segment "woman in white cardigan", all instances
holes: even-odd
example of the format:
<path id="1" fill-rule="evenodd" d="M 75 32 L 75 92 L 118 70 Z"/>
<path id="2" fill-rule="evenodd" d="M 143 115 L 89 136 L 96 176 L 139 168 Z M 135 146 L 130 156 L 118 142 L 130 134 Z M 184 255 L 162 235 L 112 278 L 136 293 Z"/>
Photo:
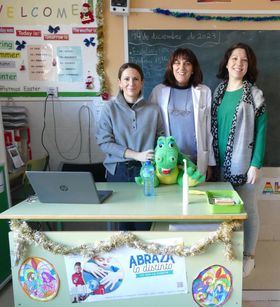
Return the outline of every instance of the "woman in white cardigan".
<path id="1" fill-rule="evenodd" d="M 149 99 L 150 102 L 159 104 L 161 110 L 165 128 L 166 135 L 171 135 L 175 137 L 178 146 L 181 152 L 189 157 L 195 163 L 202 174 L 207 175 L 206 179 L 210 180 L 212 176 L 212 166 L 216 165 L 212 145 L 211 122 L 211 90 L 206 86 L 202 84 L 203 76 L 197 59 L 194 53 L 189 49 L 179 48 L 170 56 L 165 74 L 163 83 L 158 85 L 153 89 Z"/>

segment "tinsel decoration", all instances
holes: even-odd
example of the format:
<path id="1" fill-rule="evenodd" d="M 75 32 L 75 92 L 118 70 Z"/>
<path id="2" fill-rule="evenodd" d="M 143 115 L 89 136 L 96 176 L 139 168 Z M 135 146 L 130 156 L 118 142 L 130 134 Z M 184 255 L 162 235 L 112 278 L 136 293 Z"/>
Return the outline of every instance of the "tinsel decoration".
<path id="1" fill-rule="evenodd" d="M 31 229 L 25 221 L 15 220 L 10 221 L 10 227 L 14 234 L 15 249 L 14 253 L 15 257 L 14 261 L 17 265 L 21 259 L 25 258 L 29 245 L 34 244 L 45 250 L 54 254 L 61 255 L 79 254 L 80 256 L 93 257 L 100 254 L 109 252 L 117 248 L 124 246 L 139 249 L 151 254 L 172 255 L 183 257 L 194 256 L 205 252 L 207 248 L 216 243 L 222 242 L 224 244 L 225 252 L 224 251 L 225 257 L 229 260 L 235 259 L 232 242 L 232 233 L 241 227 L 241 221 L 235 221 L 223 222 L 216 231 L 209 233 L 208 237 L 201 240 L 190 246 L 176 245 L 164 245 L 152 242 L 146 242 L 137 237 L 138 236 L 130 232 L 118 232 L 114 234 L 106 241 L 101 241 L 90 244 L 83 244 L 75 247 L 71 247 L 53 241 L 47 237 L 45 233 Z"/>
<path id="2" fill-rule="evenodd" d="M 152 10 L 154 13 L 161 14 L 178 18 L 186 18 L 195 19 L 198 21 L 213 20 L 217 21 L 236 22 L 263 22 L 274 21 L 278 21 L 280 20 L 280 16 L 275 15 L 273 16 L 226 16 L 200 15 L 195 13 L 172 11 L 165 9 L 157 8 Z"/>
<path id="3" fill-rule="evenodd" d="M 103 6 L 103 0 L 97 0 L 96 3 L 96 12 L 97 32 L 97 42 L 98 40 L 97 53 L 98 59 L 96 67 L 97 73 L 100 79 L 100 90 L 99 94 L 103 97 L 107 97 L 108 90 L 107 87 L 106 82 L 106 78 L 104 66 L 104 38 L 103 25 L 104 21 Z"/>

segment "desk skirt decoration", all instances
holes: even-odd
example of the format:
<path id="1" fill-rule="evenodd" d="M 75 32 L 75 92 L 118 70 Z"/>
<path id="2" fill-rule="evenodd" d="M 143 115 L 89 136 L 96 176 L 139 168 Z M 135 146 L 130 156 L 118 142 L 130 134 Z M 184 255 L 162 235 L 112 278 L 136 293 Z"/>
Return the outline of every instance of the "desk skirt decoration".
<path id="1" fill-rule="evenodd" d="M 26 201 L 8 210 L 0 215 L 0 219 L 12 219 L 10 237 L 11 258 L 18 261 L 12 268 L 15 306 L 38 306 L 39 302 L 44 302 L 48 306 L 71 306 L 76 302 L 102 306 L 165 306 L 218 306 L 222 304 L 229 306 L 242 306 L 242 270 L 243 248 L 243 230 L 239 227 L 246 218 L 246 213 L 223 215 L 211 214 L 202 195 L 191 195 L 188 213 L 182 214 L 181 189 L 177 186 L 164 186 L 157 189 L 157 195 L 152 198 L 144 198 L 141 187 L 131 184 L 103 183 L 100 187 L 113 189 L 115 193 L 108 202 L 101 205 L 80 205 L 80 215 L 75 215 L 74 208 L 66 209 L 72 206 L 68 204 L 45 204 Z M 155 221 L 150 232 L 118 233 L 104 231 L 46 232 L 33 231 L 23 220 L 69 221 L 74 219 L 81 221 L 119 221 L 123 220 Z M 188 224 L 184 231 L 168 231 L 168 225 L 180 222 Z M 233 188 L 228 184 L 215 184 L 215 188 L 228 190 Z M 214 189 L 210 184 L 203 184 L 198 190 Z M 68 213 L 60 217 L 61 210 Z M 18 217 L 25 212 L 25 216 Z"/>

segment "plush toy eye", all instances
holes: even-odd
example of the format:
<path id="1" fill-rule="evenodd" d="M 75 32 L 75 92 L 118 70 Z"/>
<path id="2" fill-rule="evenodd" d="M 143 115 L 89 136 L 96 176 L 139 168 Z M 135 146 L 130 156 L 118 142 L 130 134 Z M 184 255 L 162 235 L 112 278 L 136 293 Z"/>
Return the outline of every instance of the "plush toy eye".
<path id="1" fill-rule="evenodd" d="M 156 161 L 158 162 L 162 160 L 161 159 L 158 155 L 158 157 L 156 157 Z"/>
<path id="2" fill-rule="evenodd" d="M 163 148 L 164 147 L 164 143 L 160 142 L 162 143 L 159 143 L 158 147 L 159 145 L 159 148 Z"/>
<path id="3" fill-rule="evenodd" d="M 168 146 L 171 148 L 175 147 L 174 146 L 174 142 L 172 141 L 170 142 L 169 142 Z"/>
<path id="4" fill-rule="evenodd" d="M 171 156 L 173 157 L 170 157 L 170 160 L 173 162 L 175 162 L 175 157 Z"/>

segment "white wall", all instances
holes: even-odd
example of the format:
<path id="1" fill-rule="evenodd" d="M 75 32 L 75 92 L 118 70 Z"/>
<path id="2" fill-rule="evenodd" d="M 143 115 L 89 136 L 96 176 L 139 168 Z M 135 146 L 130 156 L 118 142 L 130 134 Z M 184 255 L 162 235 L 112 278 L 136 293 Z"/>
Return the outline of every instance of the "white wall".
<path id="1" fill-rule="evenodd" d="M 280 229 L 279 225 L 280 207 L 280 194 L 278 200 L 274 199 L 275 200 L 269 199 L 268 195 L 266 200 L 258 195 L 263 191 L 261 191 L 262 185 L 260 188 L 257 192 L 259 213 L 260 215 L 260 229 L 259 240 L 270 240 L 275 241 L 280 240 Z M 261 176 L 264 178 L 277 178 L 280 182 L 280 167 L 264 167 L 261 171 Z"/>
<path id="2" fill-rule="evenodd" d="M 61 162 L 74 163 L 94 163 L 103 161 L 103 155 L 95 141 L 95 118 L 97 119 L 101 109 L 104 103 L 98 98 L 88 98 L 84 100 L 77 100 L 60 98 L 59 100 L 53 100 L 49 99 L 47 103 L 46 114 L 46 127 L 44 135 L 44 143 L 50 153 L 50 162 L 51 170 L 58 170 L 61 166 Z M 38 158 L 44 155 L 45 151 L 41 143 L 41 135 L 43 127 L 44 117 L 44 99 L 38 99 L 22 100 L 17 100 L 13 103 L 18 106 L 25 106 L 28 110 L 29 125 L 31 133 L 31 145 L 33 159 Z M 79 146 L 81 139 L 81 135 L 83 139 L 83 144 L 80 156 L 73 160 L 67 160 L 60 156 L 59 151 L 67 158 L 71 159 L 77 156 L 79 152 Z M 79 112 L 81 110 L 81 123 L 82 131 L 80 134 L 79 121 Z M 89 123 L 89 113 L 91 117 L 91 127 L 90 136 L 88 131 Z M 89 151 L 89 136 L 91 147 L 91 162 Z M 5 105 L 8 103 L 2 100 L 1 105 Z M 55 132 L 56 130 L 57 146 L 55 142 Z M 84 109 L 80 109 L 84 106 L 90 110 Z M 55 121 L 53 114 L 54 107 Z"/>

